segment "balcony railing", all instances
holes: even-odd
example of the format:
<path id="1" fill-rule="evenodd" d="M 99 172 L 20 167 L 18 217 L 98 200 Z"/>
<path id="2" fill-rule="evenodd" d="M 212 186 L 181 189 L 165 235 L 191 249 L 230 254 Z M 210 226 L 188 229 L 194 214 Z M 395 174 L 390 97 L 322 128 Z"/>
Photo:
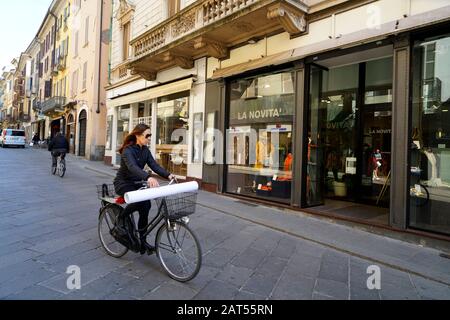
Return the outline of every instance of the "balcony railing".
<path id="1" fill-rule="evenodd" d="M 60 71 L 62 71 L 66 69 L 66 60 L 67 62 L 66 56 L 60 56 L 57 62 L 57 69 Z"/>
<path id="2" fill-rule="evenodd" d="M 111 81 L 114 83 L 121 81 L 127 78 L 130 74 L 130 73 L 127 67 L 129 60 L 126 61 L 118 65 L 111 70 Z"/>
<path id="3" fill-rule="evenodd" d="M 160 26 L 138 38 L 131 43 L 134 49 L 134 58 L 138 58 L 144 55 L 155 51 L 168 43 L 172 42 L 181 37 L 193 32 L 195 30 L 200 29 L 241 10 L 259 0 L 209 0 L 202 2 L 196 6 L 184 12 L 180 12 L 177 19 L 171 19 L 164 25 Z"/>
<path id="4" fill-rule="evenodd" d="M 39 112 L 41 109 L 41 102 L 37 100 L 34 100 L 32 105 L 32 109 L 35 111 Z"/>
<path id="5" fill-rule="evenodd" d="M 220 59 L 228 57 L 228 48 L 246 42 L 255 37 L 261 38 L 269 34 L 285 31 L 292 35 L 298 35 L 306 31 L 306 15 L 308 8 L 302 1 L 296 0 L 204 0 L 195 2 L 172 17 L 168 19 L 129 42 L 133 49 L 132 59 L 128 65 L 133 74 L 137 73 L 148 80 L 154 80 L 157 71 L 177 65 L 185 69 L 193 68 L 193 60 L 203 56 L 210 56 Z"/>
<path id="6" fill-rule="evenodd" d="M 21 122 L 26 122 L 30 121 L 30 116 L 28 114 L 22 113 L 20 114 L 19 115 L 18 121 L 19 120 Z"/>
<path id="7" fill-rule="evenodd" d="M 41 109 L 42 113 L 46 113 L 51 112 L 58 111 L 58 109 L 62 109 L 66 104 L 66 97 L 61 97 L 57 96 L 59 97 L 53 97 L 41 103 Z"/>

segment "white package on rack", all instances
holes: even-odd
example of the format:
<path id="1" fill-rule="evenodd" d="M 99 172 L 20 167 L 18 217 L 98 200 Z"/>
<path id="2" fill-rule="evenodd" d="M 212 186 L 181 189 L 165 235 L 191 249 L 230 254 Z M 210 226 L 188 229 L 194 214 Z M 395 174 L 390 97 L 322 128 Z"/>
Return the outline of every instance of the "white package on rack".
<path id="1" fill-rule="evenodd" d="M 165 197 L 181 193 L 188 192 L 193 192 L 199 189 L 198 183 L 196 181 L 188 182 L 164 186 L 153 188 L 149 188 L 141 190 L 133 191 L 125 193 L 124 197 L 127 204 L 133 203 L 150 200 L 158 198 Z"/>

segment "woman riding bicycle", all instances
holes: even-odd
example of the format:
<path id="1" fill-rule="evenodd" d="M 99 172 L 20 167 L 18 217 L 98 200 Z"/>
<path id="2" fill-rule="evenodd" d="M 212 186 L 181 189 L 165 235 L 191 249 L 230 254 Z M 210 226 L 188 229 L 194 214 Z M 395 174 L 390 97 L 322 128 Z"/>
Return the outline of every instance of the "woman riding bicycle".
<path id="1" fill-rule="evenodd" d="M 150 129 L 146 124 L 138 124 L 133 130 L 125 139 L 120 149 L 118 150 L 121 155 L 121 162 L 120 167 L 114 180 L 115 193 L 121 196 L 128 192 L 140 189 L 141 185 L 136 183 L 140 181 L 147 181 L 148 187 L 158 187 L 160 183 L 154 178 L 150 174 L 143 170 L 146 164 L 157 174 L 162 177 L 171 180 L 174 176 L 161 167 L 154 159 L 147 145 L 151 136 Z M 147 225 L 149 212 L 151 208 L 151 201 L 143 201 L 127 205 L 122 214 L 123 218 L 137 211 L 139 212 L 138 229 L 144 229 Z M 142 255 L 146 252 L 153 252 L 154 247 L 146 242 L 145 230 L 140 233 L 140 241 L 141 245 L 140 252 Z"/>

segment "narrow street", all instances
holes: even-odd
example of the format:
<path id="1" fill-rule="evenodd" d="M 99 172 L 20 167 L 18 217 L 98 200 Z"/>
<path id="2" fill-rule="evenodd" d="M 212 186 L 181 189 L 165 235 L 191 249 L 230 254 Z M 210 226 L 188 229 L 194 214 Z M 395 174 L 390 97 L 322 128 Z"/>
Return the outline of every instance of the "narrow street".
<path id="1" fill-rule="evenodd" d="M 99 163 L 93 163 L 69 155 L 67 159 L 67 173 L 63 179 L 50 174 L 50 154 L 43 149 L 17 149 L 0 149 L 0 299 L 251 299 L 450 299 L 450 260 L 440 256 L 439 251 L 380 236 L 312 217 L 257 205 L 249 206 L 243 202 L 201 191 L 197 211 L 191 218 L 190 225 L 200 238 L 203 251 L 203 265 L 198 277 L 184 284 L 171 280 L 162 270 L 156 256 L 141 256 L 131 252 L 119 259 L 111 258 L 102 250 L 97 233 L 98 202 L 95 184 L 111 183 L 114 170 Z M 381 269 L 381 289 L 369 290 L 367 286 L 367 267 L 375 264 Z M 79 266 L 81 271 L 81 290 L 67 289 L 67 268 L 73 265 Z"/>

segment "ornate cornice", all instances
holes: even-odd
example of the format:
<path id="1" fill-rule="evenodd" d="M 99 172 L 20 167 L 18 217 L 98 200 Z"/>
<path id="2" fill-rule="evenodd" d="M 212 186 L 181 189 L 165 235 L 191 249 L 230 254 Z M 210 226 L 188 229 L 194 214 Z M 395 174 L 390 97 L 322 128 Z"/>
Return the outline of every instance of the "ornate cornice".
<path id="1" fill-rule="evenodd" d="M 130 1 L 124 0 L 120 0 L 120 4 L 116 14 L 115 17 L 118 21 L 120 21 L 122 25 L 130 21 L 133 14 L 135 10 L 135 5 L 134 5 L 128 2 Z"/>
<path id="2" fill-rule="evenodd" d="M 286 31 L 291 35 L 298 35 L 306 31 L 306 27 L 307 25 L 305 17 L 305 12 L 281 2 L 269 7 L 267 13 L 267 19 L 278 19 L 280 23 Z"/>

